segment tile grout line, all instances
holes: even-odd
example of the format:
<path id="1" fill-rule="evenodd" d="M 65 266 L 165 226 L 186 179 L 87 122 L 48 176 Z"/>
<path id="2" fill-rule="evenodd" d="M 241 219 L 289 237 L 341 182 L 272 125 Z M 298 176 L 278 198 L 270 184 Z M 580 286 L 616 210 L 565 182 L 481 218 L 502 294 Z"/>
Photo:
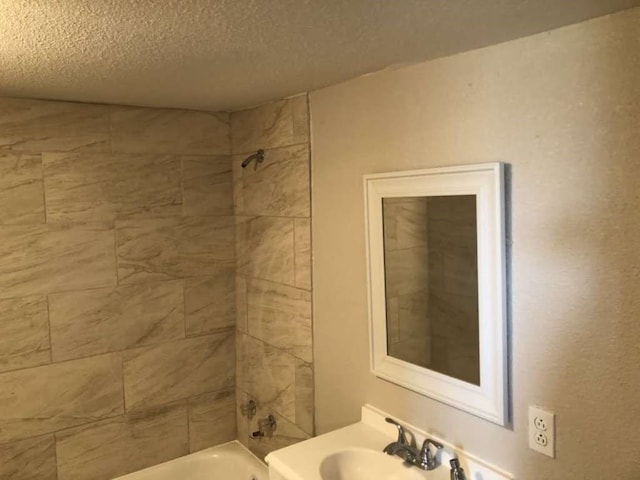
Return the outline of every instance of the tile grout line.
<path id="1" fill-rule="evenodd" d="M 123 415 L 127 415 L 126 391 L 125 393 L 125 370 L 124 351 L 120 351 L 119 353 L 119 357 L 121 369 L 122 394 L 123 404 Z"/>
<path id="2" fill-rule="evenodd" d="M 181 223 L 185 217 L 185 205 L 184 182 L 184 157 L 182 154 L 180 157 L 180 180 L 181 204 L 181 210 L 182 214 L 180 218 Z M 182 293 L 183 321 L 184 339 L 188 338 L 187 331 L 187 314 L 186 291 L 186 285 L 187 279 L 182 277 L 181 281 Z M 189 451 L 190 449 L 190 439 L 189 441 Z"/>
<path id="3" fill-rule="evenodd" d="M 48 329 L 49 352 L 49 364 L 54 364 L 53 355 L 53 347 L 51 331 L 51 321 L 50 306 L 49 295 L 47 294 L 45 298 L 46 306 L 47 321 Z"/>
<path id="4" fill-rule="evenodd" d="M 58 461 L 58 439 L 56 433 L 58 432 L 52 432 L 51 434 L 53 438 L 53 454 L 55 465 L 55 472 L 56 480 L 60 479 L 60 465 Z"/>
<path id="5" fill-rule="evenodd" d="M 265 151 L 265 154 L 270 151 L 277 150 L 282 150 L 293 147 L 297 147 L 307 145 L 309 141 L 301 141 L 303 142 L 286 143 L 280 144 L 282 145 L 269 146 L 265 148 L 261 148 Z M 248 155 L 254 153 L 262 147 L 256 145 L 256 148 L 254 149 L 236 152 L 231 153 L 232 156 L 241 156 Z"/>
<path id="6" fill-rule="evenodd" d="M 46 224 L 48 224 L 48 218 L 46 194 L 46 181 L 44 165 L 44 159 L 43 159 L 45 152 L 40 152 L 40 162 L 42 181 L 42 191 L 44 222 Z"/>
<path id="7" fill-rule="evenodd" d="M 297 264 L 298 254 L 296 244 L 296 220 L 294 217 L 292 220 L 293 246 L 293 284 L 298 289 L 297 280 L 297 269 L 298 271 Z"/>
<path id="8" fill-rule="evenodd" d="M 191 448 L 191 427 L 190 414 L 191 408 L 189 400 L 196 397 L 189 397 L 184 400 L 185 404 L 186 418 L 187 448 L 187 453 L 192 453 Z"/>

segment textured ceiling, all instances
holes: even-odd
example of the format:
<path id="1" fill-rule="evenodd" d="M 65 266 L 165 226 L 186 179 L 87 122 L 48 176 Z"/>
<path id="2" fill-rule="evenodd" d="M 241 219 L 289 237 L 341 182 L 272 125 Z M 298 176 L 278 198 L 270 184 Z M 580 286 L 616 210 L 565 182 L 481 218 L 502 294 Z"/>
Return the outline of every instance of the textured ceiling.
<path id="1" fill-rule="evenodd" d="M 391 65 L 420 61 L 513 39 L 638 5 L 640 0 L 101 0 L 0 0 L 0 96 L 9 96 L 214 110 L 237 109 L 332 84 Z"/>

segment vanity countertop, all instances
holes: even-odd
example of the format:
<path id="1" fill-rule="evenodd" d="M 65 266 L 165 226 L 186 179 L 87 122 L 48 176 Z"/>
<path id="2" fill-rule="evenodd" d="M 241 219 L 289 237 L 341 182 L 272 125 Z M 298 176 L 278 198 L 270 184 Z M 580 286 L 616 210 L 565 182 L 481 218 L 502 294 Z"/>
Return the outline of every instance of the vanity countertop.
<path id="1" fill-rule="evenodd" d="M 339 452 L 352 451 L 366 451 L 373 455 L 379 453 L 384 456 L 387 463 L 392 460 L 398 463 L 398 470 L 407 469 L 408 476 L 403 473 L 396 478 L 421 478 L 425 480 L 449 480 L 449 460 L 457 456 L 469 479 L 496 480 L 512 480 L 513 476 L 503 470 L 492 465 L 467 452 L 454 447 L 449 443 L 422 431 L 401 420 L 397 419 L 414 438 L 416 444 L 420 445 L 427 436 L 444 444 L 444 448 L 438 451 L 437 457 L 440 465 L 435 470 L 427 472 L 411 466 L 405 466 L 399 457 L 389 457 L 382 453 L 383 449 L 397 438 L 397 428 L 384 421 L 388 414 L 366 404 L 362 409 L 361 421 L 353 424 L 270 453 L 265 459 L 269 466 L 270 480 L 322 480 L 321 465 L 328 457 Z"/>

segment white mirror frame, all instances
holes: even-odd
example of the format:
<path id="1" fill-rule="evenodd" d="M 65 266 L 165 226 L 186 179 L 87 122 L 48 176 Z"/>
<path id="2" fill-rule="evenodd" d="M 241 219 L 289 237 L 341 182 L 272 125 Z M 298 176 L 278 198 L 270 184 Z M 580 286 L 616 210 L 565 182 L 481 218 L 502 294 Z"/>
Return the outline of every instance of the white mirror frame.
<path id="1" fill-rule="evenodd" d="M 494 163 L 364 175 L 368 268 L 368 283 L 371 354 L 371 369 L 376 376 L 501 425 L 508 422 L 507 347 L 507 318 L 505 228 L 504 173 L 503 163 Z M 383 198 L 426 196 L 448 196 L 452 195 L 476 195 L 477 233 L 480 381 L 479 386 L 392 357 L 387 354 L 386 310 L 382 202 Z"/>

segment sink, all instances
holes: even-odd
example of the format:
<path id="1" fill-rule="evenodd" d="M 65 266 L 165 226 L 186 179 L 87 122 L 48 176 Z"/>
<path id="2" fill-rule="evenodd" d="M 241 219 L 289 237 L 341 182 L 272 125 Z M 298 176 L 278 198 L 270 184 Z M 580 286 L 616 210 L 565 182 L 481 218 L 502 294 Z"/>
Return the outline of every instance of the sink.
<path id="1" fill-rule="evenodd" d="M 444 444 L 445 448 L 439 451 L 437 456 L 439 465 L 434 470 L 424 471 L 414 466 L 405 465 L 401 458 L 383 453 L 383 449 L 397 438 L 398 433 L 395 427 L 385 420 L 389 415 L 367 404 L 363 407 L 361 421 L 269 453 L 265 459 L 269 466 L 269 480 L 450 480 L 449 460 L 455 456 L 460 458 L 468 479 L 496 480 L 513 480 L 513 476 L 494 466 L 437 438 L 431 437 Z M 420 446 L 428 434 L 403 422 L 414 435 L 416 443 Z"/>
<path id="2" fill-rule="evenodd" d="M 369 480 L 373 479 L 386 480 L 424 480 L 424 475 L 414 467 L 405 465 L 399 457 L 392 457 L 379 451 L 367 449 L 354 448 L 333 453 L 325 457 L 320 464 L 320 475 L 323 480 Z"/>

